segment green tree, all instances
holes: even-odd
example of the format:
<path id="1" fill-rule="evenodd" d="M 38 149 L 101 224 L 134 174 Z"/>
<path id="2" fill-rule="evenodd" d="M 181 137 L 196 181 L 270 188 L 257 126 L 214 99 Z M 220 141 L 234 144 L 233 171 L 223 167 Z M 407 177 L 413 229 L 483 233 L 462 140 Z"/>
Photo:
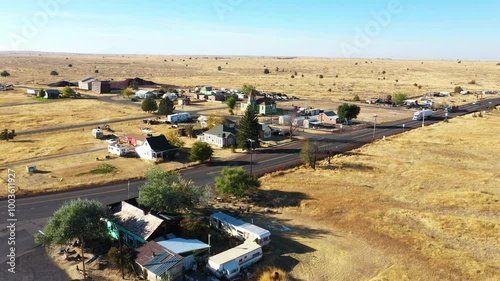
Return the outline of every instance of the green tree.
<path id="1" fill-rule="evenodd" d="M 5 77 L 11 76 L 9 75 L 11 74 L 7 71 L 5 70 L 1 72 L 0 75 L 0 76 Z"/>
<path id="2" fill-rule="evenodd" d="M 319 76 L 320 79 L 323 79 L 324 77 L 321 73 Z"/>
<path id="3" fill-rule="evenodd" d="M 4 140 L 8 141 L 10 139 L 14 139 L 15 136 L 17 136 L 15 132 L 15 130 L 11 130 L 9 133 L 8 129 L 4 129 L 1 133 L 0 131 L 0 140 Z"/>
<path id="4" fill-rule="evenodd" d="M 236 105 L 237 100 L 238 99 L 233 96 L 231 96 L 224 102 L 227 104 L 230 115 L 234 115 L 234 109 Z"/>
<path id="5" fill-rule="evenodd" d="M 358 102 L 360 101 L 360 99 L 359 95 L 355 95 L 353 99 L 353 101 Z"/>
<path id="6" fill-rule="evenodd" d="M 395 93 L 393 97 L 393 101 L 398 105 L 402 105 L 407 98 L 408 100 L 408 96 L 406 94 L 399 92 L 397 93 Z"/>
<path id="7" fill-rule="evenodd" d="M 131 98 L 129 97 L 135 94 L 135 93 L 131 88 L 127 88 L 123 90 L 122 91 L 122 95 L 127 98 Z"/>
<path id="8" fill-rule="evenodd" d="M 245 95 L 249 96 L 255 89 L 255 86 L 248 84 L 244 84 L 242 87 L 242 91 Z"/>
<path id="9" fill-rule="evenodd" d="M 210 116 L 207 119 L 207 128 L 210 129 L 220 125 L 227 125 L 227 121 L 224 117 L 212 115 L 208 115 Z"/>
<path id="10" fill-rule="evenodd" d="M 269 74 L 270 72 L 271 71 L 267 68 L 264 69 L 264 74 Z"/>
<path id="11" fill-rule="evenodd" d="M 186 208 L 191 208 L 197 206 L 204 206 L 208 204 L 208 200 L 213 196 L 212 190 L 209 186 L 201 187 L 195 185 L 193 181 L 185 180 L 177 171 L 162 171 L 159 167 L 155 166 L 146 172 L 146 182 L 139 190 L 140 192 L 138 202 L 147 207 L 157 211 L 176 212 Z"/>
<path id="12" fill-rule="evenodd" d="M 50 73 L 50 75 L 55 76 L 59 75 L 58 74 L 58 72 L 54 70 L 53 69 Z"/>
<path id="13" fill-rule="evenodd" d="M 221 71 L 222 69 L 222 67 L 220 66 L 218 66 L 218 71 Z"/>
<path id="14" fill-rule="evenodd" d="M 195 144 L 194 142 L 190 151 L 190 160 L 193 161 L 199 161 L 203 163 L 211 158 L 213 154 L 213 150 L 211 146 L 207 143 L 206 142 L 196 141 Z"/>
<path id="15" fill-rule="evenodd" d="M 133 267 L 134 261 L 136 254 L 134 248 L 129 247 L 125 246 L 120 246 L 122 247 L 111 247 L 108 252 L 107 255 L 108 260 L 110 261 L 112 265 L 118 268 L 122 267 L 122 266 L 130 273 L 134 271 Z"/>
<path id="16" fill-rule="evenodd" d="M 168 115 L 172 114 L 175 109 L 174 103 L 168 98 L 162 98 L 158 106 L 158 114 L 163 115 Z"/>
<path id="17" fill-rule="evenodd" d="M 75 96 L 75 92 L 71 87 L 67 86 L 63 88 L 62 92 L 62 96 L 66 98 L 69 97 L 71 97 Z"/>
<path id="18" fill-rule="evenodd" d="M 208 225 L 201 219 L 193 218 L 189 217 L 180 221 L 180 225 L 182 234 L 182 237 L 186 239 L 204 239 L 208 233 L 209 229 Z"/>
<path id="19" fill-rule="evenodd" d="M 43 89 L 41 89 L 38 94 L 38 97 L 44 98 L 46 95 L 46 91 Z"/>
<path id="20" fill-rule="evenodd" d="M 158 108 L 158 106 L 156 102 L 153 98 L 147 98 L 143 100 L 142 105 L 141 107 L 143 111 L 149 112 L 153 112 L 157 110 Z"/>
<path id="21" fill-rule="evenodd" d="M 300 156 L 303 163 L 314 169 L 316 168 L 316 164 L 319 157 L 319 146 L 315 143 L 308 140 L 306 140 L 303 145 L 300 152 Z"/>
<path id="22" fill-rule="evenodd" d="M 463 89 L 461 86 L 456 86 L 454 89 L 454 93 L 459 93 L 464 90 Z"/>
<path id="23" fill-rule="evenodd" d="M 360 111 L 360 107 L 354 104 L 350 104 L 344 103 L 338 107 L 338 112 L 337 112 L 339 117 L 348 121 L 357 118 L 358 115 Z"/>
<path id="24" fill-rule="evenodd" d="M 76 199 L 63 204 L 62 207 L 55 211 L 53 215 L 49 220 L 46 226 L 42 230 L 43 234 L 38 235 L 34 238 L 37 242 L 47 246 L 59 244 L 65 244 L 69 241 L 79 239 L 84 242 L 106 240 L 107 238 L 107 228 L 105 219 L 111 218 L 107 208 L 101 203 L 95 200 L 83 199 Z"/>
<path id="25" fill-rule="evenodd" d="M 221 172 L 221 176 L 215 179 L 215 186 L 217 191 L 222 194 L 233 195 L 238 197 L 242 197 L 248 192 L 252 191 L 260 186 L 260 181 L 256 176 L 248 174 L 244 169 L 240 167 L 234 168 L 224 167 Z"/>
<path id="26" fill-rule="evenodd" d="M 246 110 L 243 117 L 239 120 L 239 130 L 237 134 L 237 142 L 239 147 L 245 149 L 250 149 L 249 139 L 256 141 L 258 140 L 258 135 L 259 127 L 258 118 L 257 116 L 250 106 Z"/>
<path id="27" fill-rule="evenodd" d="M 178 147 L 181 148 L 185 145 L 185 142 L 180 138 L 178 129 L 174 129 L 167 131 L 166 135 L 168 142 L 169 142 L 173 145 Z"/>

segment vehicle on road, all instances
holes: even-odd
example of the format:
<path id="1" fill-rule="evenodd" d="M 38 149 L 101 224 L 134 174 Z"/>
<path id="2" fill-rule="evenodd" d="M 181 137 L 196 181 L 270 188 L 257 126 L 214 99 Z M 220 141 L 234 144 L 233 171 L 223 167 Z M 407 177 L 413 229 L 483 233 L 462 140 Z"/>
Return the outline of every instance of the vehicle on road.
<path id="1" fill-rule="evenodd" d="M 429 109 L 425 109 L 425 110 L 418 111 L 414 113 L 413 120 L 417 120 L 430 119 L 432 117 L 433 111 Z"/>

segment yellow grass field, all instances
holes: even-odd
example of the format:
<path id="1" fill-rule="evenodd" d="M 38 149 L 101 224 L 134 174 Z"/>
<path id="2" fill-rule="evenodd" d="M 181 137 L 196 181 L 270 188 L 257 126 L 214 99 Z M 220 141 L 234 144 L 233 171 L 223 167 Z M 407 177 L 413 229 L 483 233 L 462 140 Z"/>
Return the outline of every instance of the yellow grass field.
<path id="1" fill-rule="evenodd" d="M 382 97 L 399 91 L 412 96 L 422 95 L 429 91 L 452 91 L 457 84 L 470 91 L 500 90 L 500 68 L 495 62 L 481 61 L 439 61 L 359 59 L 295 58 L 284 59 L 272 58 L 246 57 L 233 58 L 157 56 L 111 55 L 93 55 L 20 53 L 0 55 L 0 66 L 10 72 L 11 76 L 0 81 L 26 85 L 46 84 L 60 80 L 76 81 L 84 77 L 90 76 L 102 79 L 113 79 L 117 81 L 126 78 L 138 77 L 160 83 L 166 83 L 186 87 L 209 84 L 216 87 L 239 88 L 245 83 L 252 84 L 262 90 L 280 92 L 301 97 L 338 100 L 342 99 L 351 100 L 357 93 L 361 98 Z M 50 70 L 56 70 L 60 76 L 49 76 Z M 272 72 L 266 76 L 263 72 L 266 67 Z M 476 84 L 467 84 L 474 79 Z M 319 75 L 325 77 L 320 80 Z M 220 65 L 222 70 L 218 71 Z"/>
<path id="2" fill-rule="evenodd" d="M 278 266 L 290 267 L 290 264 L 277 262 L 285 258 L 297 260 L 297 265 L 290 268 L 292 276 L 300 280 L 498 280 L 500 273 L 500 171 L 499 159 L 500 111 L 496 110 L 482 118 L 475 118 L 469 115 L 385 139 L 353 151 L 348 155 L 336 156 L 330 166 L 325 160 L 317 171 L 301 168 L 276 173 L 262 178 L 264 192 L 281 192 L 281 202 L 274 210 L 275 214 L 261 222 L 266 225 L 284 224 L 293 230 L 286 232 L 275 231 L 273 256 Z M 300 200 L 298 194 L 308 198 Z"/>

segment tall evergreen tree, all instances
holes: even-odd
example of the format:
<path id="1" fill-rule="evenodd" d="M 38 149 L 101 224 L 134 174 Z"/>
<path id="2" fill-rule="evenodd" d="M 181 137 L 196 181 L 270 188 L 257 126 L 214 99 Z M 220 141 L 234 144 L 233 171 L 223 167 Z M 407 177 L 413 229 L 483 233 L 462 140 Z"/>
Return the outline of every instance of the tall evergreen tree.
<path id="1" fill-rule="evenodd" d="M 256 114 L 249 105 L 246 110 L 244 116 L 240 119 L 239 124 L 239 130 L 237 134 L 237 142 L 239 147 L 245 149 L 249 149 L 251 145 L 249 139 L 250 139 L 255 141 L 254 148 L 257 143 L 259 126 L 258 119 Z"/>
<path id="2" fill-rule="evenodd" d="M 174 104 L 169 98 L 163 98 L 160 102 L 158 108 L 158 114 L 163 115 L 168 115 L 172 114 L 175 109 Z"/>
<path id="3" fill-rule="evenodd" d="M 149 112 L 153 112 L 157 110 L 158 108 L 158 106 L 156 102 L 153 98 L 147 98 L 143 100 L 142 105 L 141 107 L 143 111 Z"/>

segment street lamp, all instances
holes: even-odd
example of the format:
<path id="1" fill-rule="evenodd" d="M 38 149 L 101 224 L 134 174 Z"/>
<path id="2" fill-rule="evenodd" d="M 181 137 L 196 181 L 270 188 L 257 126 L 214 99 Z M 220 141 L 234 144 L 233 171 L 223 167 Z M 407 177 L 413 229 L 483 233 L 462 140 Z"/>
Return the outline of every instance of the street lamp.
<path id="1" fill-rule="evenodd" d="M 378 115 L 376 114 L 373 115 L 374 119 L 374 124 L 373 131 L 373 135 L 372 139 L 375 139 L 376 123 L 376 120 Z"/>
<path id="2" fill-rule="evenodd" d="M 251 139 L 246 139 L 250 142 L 250 170 L 250 174 L 253 175 L 253 155 L 252 157 L 253 153 L 252 151 L 253 149 L 253 143 L 256 141 Z"/>
<path id="3" fill-rule="evenodd" d="M 402 124 L 403 131 L 404 133 L 405 125 L 405 124 Z"/>

